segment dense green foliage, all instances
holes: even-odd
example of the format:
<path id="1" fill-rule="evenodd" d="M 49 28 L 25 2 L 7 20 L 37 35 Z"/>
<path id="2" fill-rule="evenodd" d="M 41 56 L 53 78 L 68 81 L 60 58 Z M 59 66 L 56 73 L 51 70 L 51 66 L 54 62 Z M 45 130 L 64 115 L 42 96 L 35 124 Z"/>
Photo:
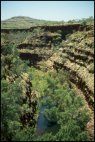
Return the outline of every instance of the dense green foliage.
<path id="1" fill-rule="evenodd" d="M 55 134 L 55 132 L 52 132 L 51 136 L 49 139 L 49 140 L 68 141 L 77 141 L 88 140 L 88 138 L 87 133 L 85 129 L 86 125 L 89 120 L 89 115 L 86 109 L 83 109 L 84 102 L 83 101 L 80 97 L 75 95 L 73 91 L 71 90 L 66 82 L 64 82 L 64 86 L 60 79 L 58 75 L 57 77 L 55 73 L 55 78 L 48 77 L 48 87 L 46 92 L 44 93 L 48 94 L 46 98 L 43 100 L 42 104 L 46 106 L 45 114 L 44 114 L 46 118 L 48 121 L 49 126 L 56 125 L 58 126 L 58 130 Z M 46 139 L 43 135 L 42 139 L 44 140 Z M 45 134 L 49 137 L 51 135 L 49 134 Z M 53 72 L 52 77 L 54 74 Z M 61 76 L 62 78 L 62 73 Z"/>
<path id="2" fill-rule="evenodd" d="M 1 66 L 1 86 L 1 117 L 2 115 L 1 120 L 1 139 L 4 140 L 13 140 L 15 135 L 19 135 L 19 131 L 22 133 L 23 130 L 20 129 L 23 127 L 23 123 L 21 120 L 21 115 L 24 116 L 22 115 L 28 112 L 31 112 L 31 110 L 29 107 L 28 102 L 23 102 L 24 98 L 23 89 L 23 84 L 20 84 L 22 80 L 21 74 L 22 74 L 25 72 L 27 72 L 28 68 L 27 64 L 20 60 L 18 53 L 15 46 L 11 45 L 2 46 L 2 50 L 1 59 L 2 59 Z"/>
<path id="3" fill-rule="evenodd" d="M 1 140 L 4 141 L 89 141 L 90 139 L 89 135 L 86 128 L 87 124 L 90 120 L 90 113 L 86 107 L 85 101 L 83 100 L 81 96 L 76 95 L 74 91 L 70 85 L 69 77 L 68 73 L 67 73 L 58 67 L 57 72 L 51 63 L 51 60 L 58 61 L 61 63 L 65 63 L 67 60 L 63 54 L 64 47 L 71 47 L 69 49 L 76 53 L 77 52 L 71 49 L 71 48 L 76 46 L 80 44 L 80 47 L 85 46 L 86 48 L 86 51 L 90 51 L 94 45 L 92 38 L 87 35 L 93 36 L 93 31 L 89 32 L 90 31 L 84 32 L 78 31 L 71 34 L 65 35 L 67 40 L 63 39 L 63 34 L 60 30 L 55 32 L 47 31 L 43 29 L 37 28 L 30 32 L 16 32 L 14 33 L 10 32 L 10 34 L 2 33 L 1 36 L 2 45 L 1 50 Z M 28 53 L 39 55 L 36 57 L 43 56 L 48 56 L 45 58 L 39 62 L 38 66 L 28 66 L 28 61 L 20 60 L 20 52 L 24 53 Z M 45 130 L 42 134 L 37 133 L 38 125 L 38 121 L 41 109 L 40 107 L 45 107 L 44 117 L 48 124 L 47 128 Z M 33 19 L 27 17 L 26 19 L 22 18 L 23 24 L 20 26 L 20 19 L 16 20 L 15 17 L 8 21 L 9 23 L 7 28 L 12 27 L 17 28 L 19 24 L 21 29 L 24 25 L 26 29 L 28 22 L 30 23 L 28 26 L 30 27 Z M 74 23 L 82 23 L 84 26 L 89 23 L 91 24 L 93 20 L 91 17 L 87 19 L 78 20 L 74 20 L 68 21 L 69 24 Z M 94 73 L 94 67 L 92 61 L 87 68 L 90 73 Z M 45 23 L 45 21 L 39 21 L 43 24 L 50 24 L 48 25 L 59 24 L 55 22 L 53 23 Z M 21 49 L 16 45 L 22 45 Z M 36 22 L 40 23 L 34 19 L 33 24 Z M 49 62 L 47 63 L 47 58 L 50 58 Z M 84 43 L 84 37 L 86 37 Z M 45 46 L 47 48 L 41 48 Z M 27 18 L 27 23 L 25 21 Z M 14 26 L 14 21 L 16 22 Z M 91 49 L 87 49 L 89 47 Z M 6 26 L 6 20 L 5 25 Z"/>
<path id="4" fill-rule="evenodd" d="M 2 136 L 2 140 L 15 140 L 19 141 L 44 140 L 60 140 L 69 141 L 73 140 L 75 141 L 88 140 L 88 136 L 85 129 L 86 125 L 89 120 L 89 116 L 88 112 L 84 109 L 82 107 L 84 106 L 84 102 L 82 101 L 80 97 L 76 96 L 73 91 L 69 88 L 68 83 L 65 76 L 61 71 L 58 73 L 55 71 L 50 71 L 44 72 L 44 70 L 40 71 L 35 69 L 36 68 L 30 68 L 22 61 L 21 61 L 17 55 L 18 53 L 16 50 L 15 46 L 10 45 L 8 46 L 3 46 L 2 49 L 2 79 L 1 86 L 2 90 L 1 101 L 1 115 L 2 113 L 1 122 L 2 120 L 1 127 L 2 131 L 1 132 Z M 48 121 L 49 126 L 54 125 L 58 127 L 56 132 L 46 131 L 44 135 L 35 137 L 36 127 L 31 126 L 27 125 L 28 126 L 23 128 L 23 124 L 20 119 L 20 115 L 24 112 L 24 113 L 28 111 L 29 108 L 28 108 L 27 103 L 23 104 L 23 95 L 22 89 L 20 85 L 19 86 L 21 79 L 20 75 L 24 72 L 27 72 L 32 80 L 32 85 L 33 83 L 32 89 L 37 91 L 38 93 L 39 91 L 39 97 L 43 96 L 47 96 L 46 99 L 42 100 L 41 104 L 46 106 L 45 114 L 44 112 L 45 117 Z"/>

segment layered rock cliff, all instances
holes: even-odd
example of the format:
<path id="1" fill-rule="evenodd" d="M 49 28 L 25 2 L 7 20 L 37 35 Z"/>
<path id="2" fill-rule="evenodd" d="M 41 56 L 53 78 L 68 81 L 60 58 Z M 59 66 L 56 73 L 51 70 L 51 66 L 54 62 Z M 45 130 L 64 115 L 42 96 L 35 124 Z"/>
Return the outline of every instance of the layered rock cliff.
<path id="1" fill-rule="evenodd" d="M 4 38 L 2 38 L 1 43 L 2 41 L 2 46 L 9 43 L 16 44 L 19 54 L 19 55 L 22 60 L 29 60 L 29 66 L 37 68 L 39 64 L 39 68 L 40 70 L 40 65 L 44 62 L 46 66 L 46 71 L 49 70 L 57 70 L 58 73 L 59 69 L 66 73 L 69 79 L 69 83 L 74 90 L 77 96 L 78 95 L 82 95 L 83 98 L 87 104 L 86 107 L 90 108 L 90 109 L 93 113 L 94 103 L 94 37 L 93 26 L 85 26 L 78 24 L 73 24 L 75 25 L 54 26 L 38 26 L 32 27 L 29 29 L 2 29 L 1 31 Z M 28 79 L 27 75 L 23 74 L 22 77 L 22 88 L 24 96 L 23 97 L 23 103 L 28 101 L 28 106 L 30 110 L 33 108 L 33 113 L 31 112 L 26 113 L 26 112 L 21 115 L 21 120 L 23 124 L 23 125 L 27 125 L 27 122 L 30 125 L 35 125 L 29 120 L 31 119 L 33 120 L 34 115 L 32 114 L 35 114 L 36 106 L 37 102 L 35 101 L 36 95 L 31 89 L 31 85 L 32 85 Z M 88 124 L 87 128 L 89 129 L 90 125 L 93 129 L 93 117 L 92 120 L 90 124 Z M 94 133 L 90 131 L 92 136 L 93 134 Z M 26 75 L 26 80 L 25 78 Z"/>

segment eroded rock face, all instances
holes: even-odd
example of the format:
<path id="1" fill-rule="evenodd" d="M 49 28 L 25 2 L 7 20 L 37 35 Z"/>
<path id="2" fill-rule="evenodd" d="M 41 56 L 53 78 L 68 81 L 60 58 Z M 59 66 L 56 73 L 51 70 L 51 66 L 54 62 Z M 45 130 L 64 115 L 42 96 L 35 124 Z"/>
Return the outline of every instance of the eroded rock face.
<path id="1" fill-rule="evenodd" d="M 68 75 L 70 82 L 74 83 L 77 87 L 79 89 L 82 91 L 85 97 L 85 98 L 89 105 L 92 110 L 93 110 L 94 102 L 94 74 L 93 70 L 94 60 L 93 39 L 93 30 L 90 35 L 89 37 L 88 35 L 88 31 L 83 32 L 78 32 L 71 34 L 63 44 L 63 48 L 62 48 L 50 58 L 50 60 L 53 64 L 53 68 L 57 70 L 62 69 L 68 73 Z"/>
<path id="2" fill-rule="evenodd" d="M 61 68 L 62 69 L 67 72 L 68 72 L 69 77 L 70 81 L 77 85 L 78 88 L 82 91 L 85 96 L 86 100 L 91 108 L 93 109 L 94 102 L 93 97 L 93 91 L 94 91 L 92 87 L 91 89 L 88 83 L 87 85 L 88 80 L 83 78 L 85 78 L 85 75 L 81 70 L 81 75 L 83 73 L 84 75 L 84 77 L 83 77 L 79 74 L 79 70 L 75 69 L 77 70 L 73 70 L 73 68 L 71 68 L 67 65 L 65 64 L 61 64 L 57 62 L 54 62 L 54 63 L 53 67 L 57 70 Z M 91 81 L 91 77 L 90 80 L 88 81 Z"/>
<path id="3" fill-rule="evenodd" d="M 66 35 L 68 34 L 72 35 L 71 36 L 66 39 L 68 40 L 64 40 L 63 47 L 60 51 L 56 52 L 56 54 L 52 56 L 51 60 L 48 62 L 50 66 L 56 68 L 57 70 L 60 68 L 64 69 L 65 70 L 69 73 L 70 79 L 70 81 L 76 84 L 78 88 L 80 88 L 83 92 L 86 97 L 86 99 L 91 106 L 92 108 L 93 104 L 94 84 L 93 77 L 93 71 L 89 71 L 92 70 L 89 68 L 92 68 L 87 65 L 92 64 L 93 64 L 94 60 L 94 53 L 92 49 L 93 45 L 94 47 L 93 36 L 94 38 L 93 30 L 93 26 L 87 26 L 89 25 L 84 26 L 79 24 L 72 24 L 74 25 L 46 26 L 40 26 L 32 27 L 29 29 L 2 29 L 1 32 L 9 33 L 13 32 L 14 33 L 18 31 L 23 32 L 23 31 L 32 33 L 32 32 L 35 28 L 39 28 L 44 29 L 44 33 L 43 31 L 40 35 L 36 30 L 36 35 L 34 31 L 34 36 L 30 36 L 30 40 L 26 38 L 28 40 L 26 40 L 22 43 L 18 45 L 18 50 L 21 51 L 20 54 L 20 58 L 23 60 L 29 60 L 29 65 L 32 66 L 36 66 L 37 62 L 39 62 L 48 58 L 50 58 L 51 54 L 50 56 L 51 53 L 47 54 L 48 50 L 51 48 L 54 41 L 53 41 L 56 37 L 59 38 L 58 31 L 59 29 L 61 32 L 61 38 L 64 39 L 65 39 Z M 29 47 L 29 51 L 22 52 L 22 50 L 26 49 L 26 51 Z M 61 56 L 57 53 L 61 53 L 62 58 L 61 58 L 59 57 Z M 34 50 L 34 53 L 30 52 L 31 50 L 33 51 Z M 74 34 L 72 34 L 73 32 L 74 31 L 75 31 Z M 45 49 L 44 51 L 42 48 L 42 47 Z M 35 50 L 36 48 L 38 51 Z M 62 59 L 62 62 L 61 63 L 61 59 Z M 82 31 L 85 30 L 85 32 Z"/>
<path id="4" fill-rule="evenodd" d="M 23 126 L 29 125 L 31 126 L 35 126 L 36 122 L 36 120 L 34 118 L 36 112 L 37 100 L 37 92 L 32 91 L 32 84 L 29 79 L 29 77 L 27 73 L 23 73 L 21 76 L 22 80 L 21 79 L 20 85 L 22 89 L 22 101 L 23 101 L 22 105 L 22 109 L 21 116 L 20 118 Z M 26 108 L 24 107 L 25 105 L 26 107 Z"/>
<path id="5" fill-rule="evenodd" d="M 34 26 L 29 29 L 1 29 L 1 32 L 7 33 L 14 32 L 18 32 L 16 31 L 22 32 L 22 31 L 26 32 L 31 31 L 36 28 L 40 28 L 50 31 L 63 30 L 66 32 L 66 31 L 70 31 L 68 32 L 75 30 L 76 31 L 80 30 L 81 31 L 85 28 L 87 30 L 91 29 L 91 26 L 84 26 L 80 24 L 70 24 L 72 25 L 68 24 L 70 25 L 64 25 L 50 26 Z"/>
<path id="6" fill-rule="evenodd" d="M 38 54 L 24 53 L 20 53 L 20 58 L 23 60 L 29 60 L 30 61 L 29 65 L 31 66 L 32 65 L 36 65 L 38 61 L 40 61 L 44 58 L 38 55 Z"/>
<path id="7" fill-rule="evenodd" d="M 94 120 L 90 120 L 92 121 L 88 122 L 87 126 L 87 130 L 88 130 L 91 141 L 95 140 L 93 139 L 94 137 Z"/>

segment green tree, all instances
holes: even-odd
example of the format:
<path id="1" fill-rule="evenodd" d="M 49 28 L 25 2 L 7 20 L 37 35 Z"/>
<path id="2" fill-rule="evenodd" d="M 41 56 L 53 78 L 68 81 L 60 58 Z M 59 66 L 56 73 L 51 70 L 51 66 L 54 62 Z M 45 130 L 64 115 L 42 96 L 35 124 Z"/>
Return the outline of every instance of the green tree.
<path id="1" fill-rule="evenodd" d="M 20 121 L 20 116 L 19 118 L 20 112 L 20 97 L 21 91 L 19 85 L 18 87 L 18 82 L 16 82 L 12 84 L 11 84 L 5 80 L 2 80 L 1 85 L 2 92 L 1 97 L 1 128 L 2 138 L 5 138 L 11 140 L 13 135 L 15 134 L 18 129 L 20 129 L 21 124 Z"/>

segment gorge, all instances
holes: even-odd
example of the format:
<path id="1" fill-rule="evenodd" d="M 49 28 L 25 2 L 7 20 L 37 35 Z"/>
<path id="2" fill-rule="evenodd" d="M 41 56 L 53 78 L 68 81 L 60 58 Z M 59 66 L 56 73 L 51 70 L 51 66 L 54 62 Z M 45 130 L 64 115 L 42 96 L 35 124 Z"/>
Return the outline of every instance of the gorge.
<path id="1" fill-rule="evenodd" d="M 75 141 L 89 139 L 93 142 L 94 136 L 94 76 L 94 30 L 93 25 L 86 24 L 76 24 L 72 24 L 62 25 L 49 25 L 33 26 L 29 28 L 20 29 L 18 28 L 11 29 L 7 28 L 1 28 L 1 44 L 2 76 L 2 83 L 4 95 L 10 90 L 8 95 L 10 96 L 12 93 L 15 97 L 13 99 L 18 109 L 14 110 L 15 114 L 20 114 L 17 117 L 17 123 L 15 119 L 12 123 L 3 122 L 2 128 L 2 139 L 15 140 L 23 140 L 23 135 L 25 135 L 24 139 L 29 140 L 37 140 L 44 141 L 46 137 L 50 140 L 60 140 L 62 137 L 62 140 L 75 140 Z M 2 104 L 3 110 L 2 115 L 7 114 L 4 107 L 4 102 L 7 106 L 7 100 L 2 96 L 3 100 Z M 7 123 L 7 127 L 9 134 L 5 134 L 5 127 Z M 11 110 L 13 106 L 9 106 L 9 110 Z M 46 99 L 40 99 L 45 97 L 47 95 Z M 11 132 L 10 127 L 12 127 L 12 131 Z M 68 139 L 67 138 L 68 132 L 69 134 Z M 55 126 L 52 128 L 53 124 Z M 47 131 L 45 129 L 48 127 Z M 74 132 L 76 136 L 73 135 Z M 41 109 L 39 106 L 40 103 Z M 14 133 L 12 132 L 14 129 Z M 18 90 L 15 89 L 18 88 Z"/>

